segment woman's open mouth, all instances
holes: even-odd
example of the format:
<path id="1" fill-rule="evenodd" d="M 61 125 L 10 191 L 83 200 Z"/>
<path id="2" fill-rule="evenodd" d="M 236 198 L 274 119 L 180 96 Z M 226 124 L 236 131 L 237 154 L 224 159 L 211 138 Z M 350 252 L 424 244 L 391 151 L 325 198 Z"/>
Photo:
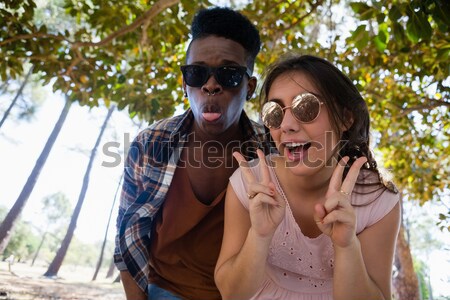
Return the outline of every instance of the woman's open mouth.
<path id="1" fill-rule="evenodd" d="M 304 143 L 300 143 L 290 142 L 284 144 L 285 148 L 285 152 L 288 159 L 292 161 L 302 160 L 305 156 L 307 151 L 311 146 L 311 142 Z"/>

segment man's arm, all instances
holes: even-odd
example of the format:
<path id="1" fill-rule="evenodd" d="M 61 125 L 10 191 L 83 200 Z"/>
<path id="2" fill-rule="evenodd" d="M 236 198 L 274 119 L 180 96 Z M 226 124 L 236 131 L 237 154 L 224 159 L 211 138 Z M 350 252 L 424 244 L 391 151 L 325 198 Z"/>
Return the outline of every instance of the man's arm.
<path id="1" fill-rule="evenodd" d="M 120 271 L 121 280 L 124 287 L 125 292 L 127 300 L 147 300 L 147 298 L 146 294 L 142 291 L 128 271 Z"/>
<path id="2" fill-rule="evenodd" d="M 136 282 L 127 269 L 127 266 L 121 255 L 120 246 L 119 234 L 124 215 L 130 205 L 134 203 L 139 193 L 143 190 L 142 183 L 140 179 L 140 171 L 142 164 L 141 156 L 142 150 L 139 146 L 140 144 L 134 141 L 129 150 L 125 163 L 123 184 L 117 221 L 116 226 L 117 228 L 115 253 L 114 257 L 115 263 L 120 272 L 121 279 L 125 292 L 127 300 L 146 300 L 147 296 L 146 295 Z"/>

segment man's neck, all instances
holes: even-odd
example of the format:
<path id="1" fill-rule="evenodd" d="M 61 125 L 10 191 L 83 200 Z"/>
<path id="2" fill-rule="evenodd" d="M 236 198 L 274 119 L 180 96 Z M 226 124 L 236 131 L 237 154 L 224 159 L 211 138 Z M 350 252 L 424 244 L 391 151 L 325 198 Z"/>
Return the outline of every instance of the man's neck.
<path id="1" fill-rule="evenodd" d="M 189 140 L 192 142 L 200 143 L 202 144 L 212 142 L 221 144 L 225 146 L 230 143 L 237 142 L 243 142 L 244 137 L 243 129 L 237 124 L 229 128 L 225 131 L 220 134 L 209 134 L 199 129 L 195 124 L 193 125 Z"/>

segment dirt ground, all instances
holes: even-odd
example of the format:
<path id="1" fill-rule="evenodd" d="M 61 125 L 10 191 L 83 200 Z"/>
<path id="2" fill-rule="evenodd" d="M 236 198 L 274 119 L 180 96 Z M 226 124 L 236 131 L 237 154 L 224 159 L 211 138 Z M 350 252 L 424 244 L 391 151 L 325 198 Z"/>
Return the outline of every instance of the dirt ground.
<path id="1" fill-rule="evenodd" d="M 100 271 L 98 278 L 95 282 L 90 281 L 93 275 L 93 269 L 77 267 L 62 267 L 58 273 L 59 277 L 55 279 L 46 278 L 41 275 L 47 270 L 43 267 L 32 267 L 28 264 L 24 264 L 16 263 L 11 266 L 11 273 L 7 262 L 0 262 L 0 300 L 27 300 L 31 299 L 36 300 L 95 300 L 114 300 L 125 299 L 124 293 L 121 283 L 112 283 L 113 279 L 104 279 L 105 275 Z"/>

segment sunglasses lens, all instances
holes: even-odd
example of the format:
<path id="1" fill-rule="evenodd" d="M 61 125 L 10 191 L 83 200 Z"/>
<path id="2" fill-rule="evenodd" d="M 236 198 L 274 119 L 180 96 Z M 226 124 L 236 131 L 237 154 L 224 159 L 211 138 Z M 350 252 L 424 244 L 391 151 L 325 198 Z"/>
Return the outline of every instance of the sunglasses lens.
<path id="1" fill-rule="evenodd" d="M 245 72 L 245 69 L 241 68 L 232 67 L 226 66 L 222 67 L 221 67 L 216 70 L 216 78 L 219 84 L 226 88 L 236 87 L 242 82 L 243 76 Z"/>
<path id="2" fill-rule="evenodd" d="M 266 127 L 275 129 L 280 127 L 284 115 L 282 107 L 277 103 L 272 101 L 269 101 L 264 104 L 262 108 L 262 112 L 261 117 L 263 122 Z"/>
<path id="3" fill-rule="evenodd" d="M 242 81 L 243 77 L 246 72 L 246 67 L 240 66 L 237 67 L 233 66 L 224 66 L 216 68 L 198 65 L 187 65 L 180 67 L 186 84 L 192 87 L 201 87 L 207 82 L 212 72 L 215 78 L 220 85 L 225 88 L 233 88 L 239 86 Z"/>
<path id="4" fill-rule="evenodd" d="M 315 120 L 318 116 L 320 112 L 320 108 L 321 104 L 315 95 L 308 93 L 296 96 L 293 102 L 292 108 L 292 113 L 297 120 L 304 123 L 309 123 Z"/>
<path id="5" fill-rule="evenodd" d="M 208 77 L 208 72 L 209 72 L 207 67 L 196 65 L 186 65 L 181 68 L 183 75 L 184 79 L 186 82 L 186 84 L 192 87 L 200 87 L 207 81 Z"/>

